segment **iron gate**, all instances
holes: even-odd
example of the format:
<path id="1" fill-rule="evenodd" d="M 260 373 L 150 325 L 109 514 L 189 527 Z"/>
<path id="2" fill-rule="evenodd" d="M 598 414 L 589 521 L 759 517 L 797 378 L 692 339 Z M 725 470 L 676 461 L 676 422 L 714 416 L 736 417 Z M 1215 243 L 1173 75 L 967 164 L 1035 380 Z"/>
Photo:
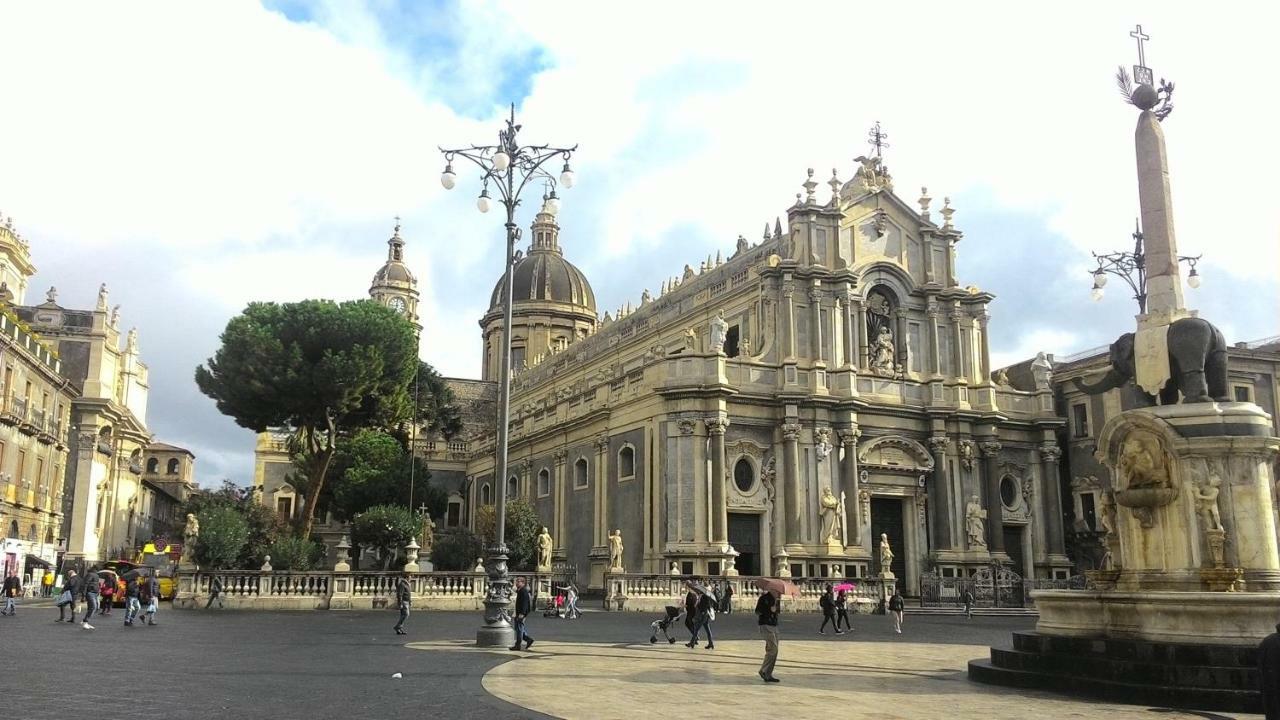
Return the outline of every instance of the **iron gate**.
<path id="1" fill-rule="evenodd" d="M 962 606 L 961 598 L 965 590 L 971 591 L 975 600 L 974 607 L 1023 607 L 1025 603 L 1023 578 L 1006 566 L 995 565 L 981 567 L 970 577 L 943 577 L 936 573 L 925 573 L 920 577 L 921 607 L 943 607 Z"/>

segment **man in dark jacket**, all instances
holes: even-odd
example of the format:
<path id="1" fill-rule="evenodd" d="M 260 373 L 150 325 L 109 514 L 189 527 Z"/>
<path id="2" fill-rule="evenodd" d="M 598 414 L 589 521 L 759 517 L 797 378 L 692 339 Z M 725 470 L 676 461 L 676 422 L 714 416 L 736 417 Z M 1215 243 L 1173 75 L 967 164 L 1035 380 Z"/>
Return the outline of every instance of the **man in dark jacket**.
<path id="1" fill-rule="evenodd" d="M 697 614 L 697 606 L 699 598 L 699 594 L 692 589 L 689 589 L 684 601 L 685 615 L 684 623 L 691 635 L 691 641 L 688 645 L 692 647 L 697 645 L 697 633 L 695 627 L 695 621 Z"/>
<path id="2" fill-rule="evenodd" d="M 777 627 L 779 606 L 779 597 L 771 591 L 766 591 L 759 597 L 755 610 L 761 635 L 765 643 L 765 652 L 764 659 L 758 674 L 767 683 L 776 683 L 781 681 L 772 675 L 777 660 L 779 640 Z"/>
<path id="3" fill-rule="evenodd" d="M 88 570 L 84 578 L 83 583 L 83 592 L 85 603 L 85 613 L 82 619 L 82 628 L 88 630 L 96 629 L 89 622 L 90 618 L 95 614 L 99 607 L 99 589 L 97 571 L 96 565 Z"/>
<path id="4" fill-rule="evenodd" d="M 1261 642 L 1257 650 L 1259 674 L 1264 711 L 1266 720 L 1280 720 L 1280 623 L 1276 627 L 1277 632 L 1270 635 Z"/>
<path id="5" fill-rule="evenodd" d="M 224 604 L 222 596 L 223 586 L 220 576 L 214 574 L 210 580 L 209 587 L 209 597 L 206 604 L 205 609 L 208 610 L 216 599 L 219 604 L 220 609 L 224 608 Z"/>
<path id="6" fill-rule="evenodd" d="M 411 598 L 412 593 L 409 581 L 409 573 L 406 571 L 398 578 L 395 591 L 396 594 L 397 606 L 399 610 L 399 619 L 394 628 L 395 632 L 400 635 L 408 634 L 402 627 L 410 614 Z"/>
<path id="7" fill-rule="evenodd" d="M 893 620 L 895 633 L 901 634 L 901 629 L 905 607 L 904 599 L 900 592 L 895 588 L 893 595 L 888 599 L 887 608 Z"/>
<path id="8" fill-rule="evenodd" d="M 709 593 L 700 593 L 696 606 L 696 615 L 694 623 L 693 637 L 686 646 L 692 648 L 697 646 L 699 633 L 705 631 L 707 642 L 705 649 L 714 649 L 714 642 L 711 630 L 712 614 L 717 603 L 714 595 Z"/>
<path id="9" fill-rule="evenodd" d="M 136 618 L 141 608 L 139 597 L 139 592 L 138 575 L 135 571 L 127 574 L 125 592 L 125 603 L 126 601 L 124 624 L 126 626 L 133 626 Z"/>
<path id="10" fill-rule="evenodd" d="M 526 624 L 528 615 L 532 612 L 533 606 L 532 596 L 528 588 L 524 577 L 520 576 L 516 579 L 516 590 L 514 624 L 515 644 L 509 650 L 521 650 L 521 642 L 525 643 L 523 649 L 528 650 L 534 642 L 533 638 L 526 633 Z"/>
<path id="11" fill-rule="evenodd" d="M 727 615 L 732 613 L 732 597 L 734 593 L 732 583 L 727 581 L 726 580 L 721 597 L 721 606 L 720 611 Z"/>
<path id="12" fill-rule="evenodd" d="M 843 634 L 836 619 L 835 612 L 836 608 L 834 590 L 832 584 L 827 584 L 824 592 L 820 599 L 820 605 L 823 615 L 823 620 L 818 634 L 825 634 L 825 629 L 829 622 L 834 626 L 836 634 Z"/>
<path id="13" fill-rule="evenodd" d="M 67 599 L 58 601 L 59 616 L 58 622 L 65 620 L 64 613 L 69 607 L 71 617 L 65 622 L 75 623 L 76 603 L 82 594 L 82 581 L 74 569 L 68 569 L 67 578 L 62 588 L 63 596 Z"/>
<path id="14" fill-rule="evenodd" d="M 0 611 L 0 615 L 4 615 L 13 616 L 16 612 L 16 606 L 17 598 L 21 596 L 22 592 L 21 580 L 16 574 L 7 576 L 4 581 L 2 594 L 5 602 L 4 610 Z"/>

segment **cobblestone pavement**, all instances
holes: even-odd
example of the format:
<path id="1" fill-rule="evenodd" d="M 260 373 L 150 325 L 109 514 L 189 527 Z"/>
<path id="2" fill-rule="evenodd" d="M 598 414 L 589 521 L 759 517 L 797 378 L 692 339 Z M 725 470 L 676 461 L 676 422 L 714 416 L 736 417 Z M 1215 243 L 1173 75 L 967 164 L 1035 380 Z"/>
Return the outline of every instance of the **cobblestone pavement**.
<path id="1" fill-rule="evenodd" d="M 792 717 L 960 718 L 1037 717 L 1188 718 L 1192 715 L 1078 701 L 1048 694 L 1013 691 L 970 683 L 964 676 L 964 661 L 986 655 L 989 644 L 1008 644 L 1012 630 L 1031 628 L 1032 619 L 908 616 L 903 635 L 894 635 L 884 617 L 856 615 L 854 634 L 817 636 L 818 617 L 785 615 L 782 623 L 781 686 L 765 687 L 754 674 L 762 650 L 751 614 L 724 615 L 715 623 L 716 651 L 648 644 L 650 615 L 589 612 L 579 621 L 533 618 L 534 652 L 482 651 L 470 647 L 479 614 L 415 612 L 404 637 L 393 634 L 394 612 L 269 613 L 161 610 L 159 627 L 122 627 L 122 610 L 96 622 L 95 632 L 53 622 L 55 609 L 25 607 L 14 618 L 0 617 L 0 697 L 23 718 L 101 717 L 104 698 L 134 697 L 144 715 L 175 720 L 190 718 L 395 718 L 669 717 L 691 703 L 718 718 L 759 717 L 765 703 Z"/>

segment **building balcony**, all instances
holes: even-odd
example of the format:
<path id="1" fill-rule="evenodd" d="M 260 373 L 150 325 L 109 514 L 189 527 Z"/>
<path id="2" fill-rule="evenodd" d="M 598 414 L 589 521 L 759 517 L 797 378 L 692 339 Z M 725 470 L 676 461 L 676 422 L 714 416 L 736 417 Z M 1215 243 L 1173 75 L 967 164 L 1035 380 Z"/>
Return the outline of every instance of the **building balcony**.
<path id="1" fill-rule="evenodd" d="M 33 422 L 32 409 L 29 407 L 28 398 L 14 398 L 12 402 L 15 414 L 18 420 L 18 427 L 19 431 L 29 435 L 34 435 L 38 430 Z"/>

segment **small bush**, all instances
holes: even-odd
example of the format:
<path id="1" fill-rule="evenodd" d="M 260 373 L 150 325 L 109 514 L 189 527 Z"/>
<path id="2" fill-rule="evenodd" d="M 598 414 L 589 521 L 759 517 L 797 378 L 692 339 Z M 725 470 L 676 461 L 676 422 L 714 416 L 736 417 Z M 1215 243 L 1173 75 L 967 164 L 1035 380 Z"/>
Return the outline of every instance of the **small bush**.
<path id="1" fill-rule="evenodd" d="M 437 532 L 430 559 L 437 571 L 469 571 L 474 570 L 476 559 L 483 555 L 481 539 L 467 528 L 453 528 Z"/>
<path id="2" fill-rule="evenodd" d="M 323 544 L 314 540 L 300 538 L 293 536 L 284 536 L 277 539 L 267 547 L 273 569 L 283 571 L 305 571 L 313 569 L 325 556 L 325 550 Z"/>
<path id="3" fill-rule="evenodd" d="M 249 538 L 249 527 L 243 515 L 233 508 L 223 506 L 207 508 L 198 515 L 200 528 L 195 551 L 197 563 L 202 567 L 209 569 L 233 569 L 237 565 L 236 561 Z"/>

